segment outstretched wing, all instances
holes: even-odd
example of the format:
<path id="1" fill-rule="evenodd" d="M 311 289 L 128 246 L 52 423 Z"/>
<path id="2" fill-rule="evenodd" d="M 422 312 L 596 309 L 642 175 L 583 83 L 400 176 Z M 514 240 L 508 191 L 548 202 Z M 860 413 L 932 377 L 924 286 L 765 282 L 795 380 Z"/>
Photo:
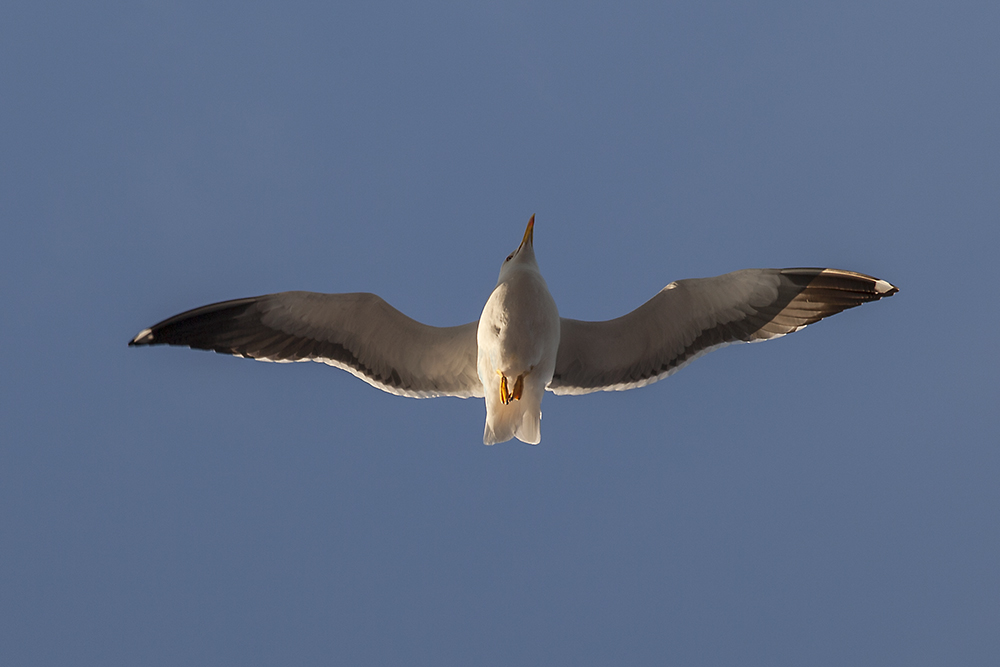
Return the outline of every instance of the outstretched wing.
<path id="1" fill-rule="evenodd" d="M 821 319 L 869 301 L 893 295 L 898 289 L 887 282 L 863 274 L 833 269 L 795 268 L 742 270 L 712 278 L 682 280 L 669 284 L 648 302 L 623 317 L 603 322 L 587 322 L 563 318 L 555 373 L 547 389 L 557 394 L 583 394 L 601 390 L 614 391 L 644 386 L 664 378 L 705 353 L 731 343 L 760 341 L 780 337 Z"/>
<path id="2" fill-rule="evenodd" d="M 483 389 L 477 374 L 477 322 L 446 328 L 428 326 L 407 317 L 376 295 L 367 293 L 325 294 L 306 292 L 284 292 L 208 305 L 179 314 L 140 332 L 128 345 L 178 345 L 272 362 L 318 361 L 343 369 L 380 389 L 394 394 L 420 398 L 438 396 L 483 397 Z"/>

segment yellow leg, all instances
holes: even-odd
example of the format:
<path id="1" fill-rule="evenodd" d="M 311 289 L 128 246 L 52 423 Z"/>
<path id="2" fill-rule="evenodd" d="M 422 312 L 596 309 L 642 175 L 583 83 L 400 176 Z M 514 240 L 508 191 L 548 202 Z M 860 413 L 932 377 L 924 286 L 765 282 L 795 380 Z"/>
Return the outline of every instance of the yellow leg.
<path id="1" fill-rule="evenodd" d="M 518 376 L 514 384 L 513 392 L 512 392 L 511 396 L 514 400 L 518 400 L 521 398 L 523 390 L 523 382 L 524 374 Z"/>
<path id="2" fill-rule="evenodd" d="M 507 379 L 503 372 L 497 370 L 498 374 L 501 378 L 499 390 L 501 403 L 505 405 L 509 404 L 512 400 L 520 400 L 523 393 L 524 376 L 528 373 L 524 373 L 518 376 L 514 383 L 513 391 L 508 391 L 508 386 Z"/>

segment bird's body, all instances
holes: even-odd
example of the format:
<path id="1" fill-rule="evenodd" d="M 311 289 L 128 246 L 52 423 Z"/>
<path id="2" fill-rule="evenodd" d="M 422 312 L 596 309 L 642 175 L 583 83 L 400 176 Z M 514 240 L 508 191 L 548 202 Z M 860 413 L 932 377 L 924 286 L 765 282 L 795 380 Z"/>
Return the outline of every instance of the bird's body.
<path id="1" fill-rule="evenodd" d="M 521 245 L 503 264 L 498 282 L 485 305 L 477 330 L 477 371 L 484 388 L 487 412 L 484 443 L 491 444 L 507 441 L 514 437 L 531 444 L 540 443 L 541 400 L 554 372 L 560 337 L 560 320 L 556 305 L 538 268 L 532 245 L 533 218 Z"/>
<path id="2" fill-rule="evenodd" d="M 480 321 L 442 329 L 411 320 L 376 295 L 287 292 L 211 304 L 172 317 L 136 334 L 129 345 L 178 345 L 270 361 L 318 361 L 344 369 L 385 392 L 420 398 L 438 396 L 485 397 L 487 413 L 483 442 L 493 444 L 515 438 L 536 445 L 540 440 L 541 401 L 546 389 L 560 395 L 630 389 L 658 381 L 705 353 L 731 343 L 760 341 L 783 336 L 837 312 L 894 294 L 898 289 L 883 280 L 848 271 L 812 268 L 743 270 L 711 278 L 671 282 L 647 303 L 614 321 L 590 322 L 561 318 L 534 258 L 532 217 L 519 248 L 504 261 L 497 284 L 484 307 Z"/>

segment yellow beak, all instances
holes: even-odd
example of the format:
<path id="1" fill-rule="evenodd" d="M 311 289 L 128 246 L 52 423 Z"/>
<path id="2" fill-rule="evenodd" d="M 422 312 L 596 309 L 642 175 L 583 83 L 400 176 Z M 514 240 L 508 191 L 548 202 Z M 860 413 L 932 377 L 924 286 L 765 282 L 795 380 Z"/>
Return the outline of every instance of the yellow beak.
<path id="1" fill-rule="evenodd" d="M 519 248 L 524 246 L 526 244 L 533 247 L 533 228 L 535 215 L 533 214 L 530 219 L 523 237 L 521 245 Z"/>

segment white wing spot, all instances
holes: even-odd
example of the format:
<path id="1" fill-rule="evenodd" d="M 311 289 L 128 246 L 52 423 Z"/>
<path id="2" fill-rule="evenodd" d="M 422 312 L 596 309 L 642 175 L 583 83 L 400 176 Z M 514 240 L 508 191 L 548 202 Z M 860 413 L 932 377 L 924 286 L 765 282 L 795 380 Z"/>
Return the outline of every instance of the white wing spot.
<path id="1" fill-rule="evenodd" d="M 133 339 L 133 343 L 142 341 L 146 339 L 152 339 L 152 333 L 151 329 L 147 328 L 138 333 Z"/>
<path id="2" fill-rule="evenodd" d="M 875 289 L 877 293 L 882 294 L 892 290 L 893 286 L 886 281 L 880 279 L 876 280 Z"/>

